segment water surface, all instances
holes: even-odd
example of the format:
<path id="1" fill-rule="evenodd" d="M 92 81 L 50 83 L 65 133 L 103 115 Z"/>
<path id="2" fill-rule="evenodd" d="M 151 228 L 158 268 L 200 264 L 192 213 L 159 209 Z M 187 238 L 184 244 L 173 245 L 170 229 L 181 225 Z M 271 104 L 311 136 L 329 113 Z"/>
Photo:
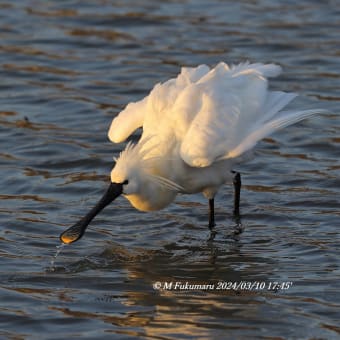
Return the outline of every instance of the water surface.
<path id="1" fill-rule="evenodd" d="M 141 338 L 162 339 L 273 339 L 338 339 L 340 334 L 339 267 L 339 166 L 340 12 L 336 1 L 273 2 L 264 0 L 236 2 L 230 1 L 89 1 L 85 0 L 49 1 L 22 0 L 0 2 L 0 172 L 0 284 L 0 337 L 6 339 L 70 339 L 74 338 L 127 339 Z M 201 195 L 181 196 L 165 210 L 153 213 L 142 213 L 135 210 L 122 197 L 94 220 L 85 237 L 74 245 L 65 247 L 55 260 L 59 234 L 92 207 L 107 186 L 114 157 L 125 146 L 109 144 L 106 135 L 111 120 L 128 102 L 138 100 L 148 93 L 154 84 L 175 76 L 183 65 L 192 66 L 203 63 L 214 65 L 220 61 L 235 63 L 246 60 L 278 63 L 284 68 L 284 75 L 272 81 L 272 88 L 301 93 L 295 107 L 324 107 L 334 113 L 307 120 L 277 133 L 259 144 L 256 158 L 238 169 L 243 175 L 242 208 L 242 223 L 246 230 L 240 235 L 235 235 L 235 223 L 232 219 L 232 188 L 226 186 L 216 197 L 217 234 L 213 242 L 208 242 L 207 203 Z M 157 282 L 164 288 L 164 283 L 213 284 L 234 282 L 254 284 L 251 289 L 154 289 Z M 274 282 L 292 282 L 288 289 L 267 289 Z M 256 289 L 263 282 L 265 289 Z"/>

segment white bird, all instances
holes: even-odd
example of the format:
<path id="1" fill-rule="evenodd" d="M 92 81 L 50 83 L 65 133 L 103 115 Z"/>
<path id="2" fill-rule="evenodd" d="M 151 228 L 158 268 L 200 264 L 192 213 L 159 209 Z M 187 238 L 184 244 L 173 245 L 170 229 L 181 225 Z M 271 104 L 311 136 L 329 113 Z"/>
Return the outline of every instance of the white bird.
<path id="1" fill-rule="evenodd" d="M 147 97 L 137 102 L 130 103 L 112 122 L 109 132 L 109 139 L 115 143 L 123 142 L 138 128 L 143 127 L 142 136 L 137 144 L 128 143 L 125 149 L 120 154 L 111 173 L 111 184 L 102 198 L 90 212 L 73 226 L 60 235 L 62 243 L 72 243 L 80 238 L 94 216 L 121 194 L 138 210 L 149 211 L 162 209 L 174 201 L 177 194 L 192 194 L 202 192 L 209 201 L 209 228 L 214 227 L 214 197 L 219 188 L 226 183 L 235 182 L 234 216 L 239 216 L 239 202 L 241 181 L 238 172 L 233 180 L 233 166 L 249 159 L 253 148 L 259 141 L 277 130 L 324 111 L 319 109 L 305 110 L 281 110 L 297 96 L 296 94 L 268 90 L 268 78 L 278 76 L 281 72 L 281 67 L 273 64 L 245 63 L 230 67 L 221 61 L 214 69 L 202 64 L 195 68 L 183 67 L 177 77 L 156 85 Z"/>

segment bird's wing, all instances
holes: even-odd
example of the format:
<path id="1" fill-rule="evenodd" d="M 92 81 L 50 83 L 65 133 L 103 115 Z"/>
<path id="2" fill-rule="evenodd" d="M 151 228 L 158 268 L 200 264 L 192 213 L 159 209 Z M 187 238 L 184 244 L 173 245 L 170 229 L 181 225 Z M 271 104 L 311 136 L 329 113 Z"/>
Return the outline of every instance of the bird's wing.
<path id="1" fill-rule="evenodd" d="M 295 98 L 296 94 L 277 91 L 268 91 L 268 77 L 274 77 L 281 73 L 281 66 L 270 64 L 265 65 L 260 63 L 252 64 L 246 63 L 230 67 L 224 63 L 220 63 L 212 69 L 205 65 L 201 65 L 195 68 L 184 67 L 178 76 L 154 87 L 148 96 L 137 102 L 128 104 L 124 110 L 113 120 L 109 132 L 109 139 L 116 143 L 122 142 L 138 128 L 143 127 L 142 140 L 151 142 L 146 146 L 161 144 L 165 145 L 170 142 L 169 138 L 174 138 L 180 143 L 180 154 L 183 160 L 191 166 L 198 167 L 208 166 L 214 162 L 219 160 L 238 157 L 243 153 L 250 149 L 262 138 L 283 127 L 294 123 L 323 110 L 293 111 L 281 111 L 291 100 Z"/>
<path id="2" fill-rule="evenodd" d="M 173 105 L 188 87 L 192 83 L 196 82 L 209 71 L 209 67 L 205 65 L 201 65 L 195 68 L 187 67 L 183 67 L 180 74 L 176 78 L 170 79 L 163 83 L 156 84 L 148 96 L 139 101 L 128 104 L 124 110 L 120 112 L 118 116 L 113 119 L 109 130 L 108 137 L 112 142 L 117 143 L 124 141 L 139 127 L 143 127 L 144 134 L 143 138 L 147 138 L 151 135 L 156 135 L 161 124 L 166 125 L 171 118 Z"/>
<path id="3" fill-rule="evenodd" d="M 292 93 L 287 93 L 276 91 L 268 91 L 267 77 L 277 76 L 282 71 L 279 66 L 271 64 L 242 64 L 229 68 L 225 63 L 221 63 L 194 84 L 200 88 L 200 96 L 196 99 L 200 100 L 200 107 L 181 143 L 180 152 L 182 159 L 191 166 L 198 167 L 208 166 L 218 160 L 237 157 L 254 146 L 259 140 L 276 130 L 305 118 L 316 111 L 292 111 L 284 113 L 279 111 L 291 101 L 296 95 Z"/>
<path id="4" fill-rule="evenodd" d="M 124 110 L 119 113 L 113 120 L 109 129 L 108 136 L 111 141 L 115 143 L 119 143 L 124 141 L 137 129 L 143 125 L 144 117 L 146 112 L 147 102 L 147 97 L 137 102 L 129 103 Z"/>

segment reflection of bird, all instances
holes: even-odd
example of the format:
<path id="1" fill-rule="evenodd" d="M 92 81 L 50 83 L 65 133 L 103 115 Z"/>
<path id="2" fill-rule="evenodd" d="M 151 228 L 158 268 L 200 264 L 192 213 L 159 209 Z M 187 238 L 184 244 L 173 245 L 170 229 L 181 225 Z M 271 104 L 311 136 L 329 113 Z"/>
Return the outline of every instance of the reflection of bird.
<path id="1" fill-rule="evenodd" d="M 116 164 L 111 173 L 111 184 L 104 196 L 92 210 L 76 224 L 61 235 L 61 240 L 65 243 L 70 243 L 79 239 L 94 216 L 104 207 L 121 194 L 127 198 L 135 208 L 145 211 L 162 209 L 171 203 L 178 193 L 187 194 L 202 192 L 209 201 L 209 228 L 214 227 L 214 197 L 221 185 L 233 181 L 232 169 L 234 165 L 249 158 L 250 151 L 258 141 L 279 129 L 321 112 L 323 110 L 290 110 L 281 111 L 297 94 L 277 91 L 269 91 L 267 77 L 274 77 L 280 74 L 281 68 L 274 64 L 246 63 L 230 67 L 224 63 L 220 63 L 212 69 L 205 65 L 201 65 L 196 68 L 183 68 L 178 77 L 156 85 L 148 96 L 137 102 L 129 104 L 113 121 L 109 131 L 109 139 L 116 143 L 123 142 L 139 127 L 144 128 L 140 141 L 136 144 L 128 143 L 126 148 L 116 160 Z M 235 191 L 234 214 L 239 215 L 240 176 L 237 172 L 234 178 Z"/>

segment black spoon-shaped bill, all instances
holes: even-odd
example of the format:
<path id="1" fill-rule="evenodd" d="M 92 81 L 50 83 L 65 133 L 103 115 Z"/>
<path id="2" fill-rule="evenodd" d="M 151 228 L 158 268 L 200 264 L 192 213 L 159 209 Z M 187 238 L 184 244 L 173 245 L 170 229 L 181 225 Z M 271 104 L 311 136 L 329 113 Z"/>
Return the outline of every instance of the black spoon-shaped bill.
<path id="1" fill-rule="evenodd" d="M 120 195 L 122 194 L 123 188 L 123 184 L 119 183 L 111 183 L 109 187 L 103 196 L 93 208 L 81 219 L 75 224 L 66 230 L 60 235 L 60 239 L 62 243 L 67 244 L 73 243 L 81 238 L 85 232 L 85 231 L 89 224 L 96 215 L 109 204 Z"/>

